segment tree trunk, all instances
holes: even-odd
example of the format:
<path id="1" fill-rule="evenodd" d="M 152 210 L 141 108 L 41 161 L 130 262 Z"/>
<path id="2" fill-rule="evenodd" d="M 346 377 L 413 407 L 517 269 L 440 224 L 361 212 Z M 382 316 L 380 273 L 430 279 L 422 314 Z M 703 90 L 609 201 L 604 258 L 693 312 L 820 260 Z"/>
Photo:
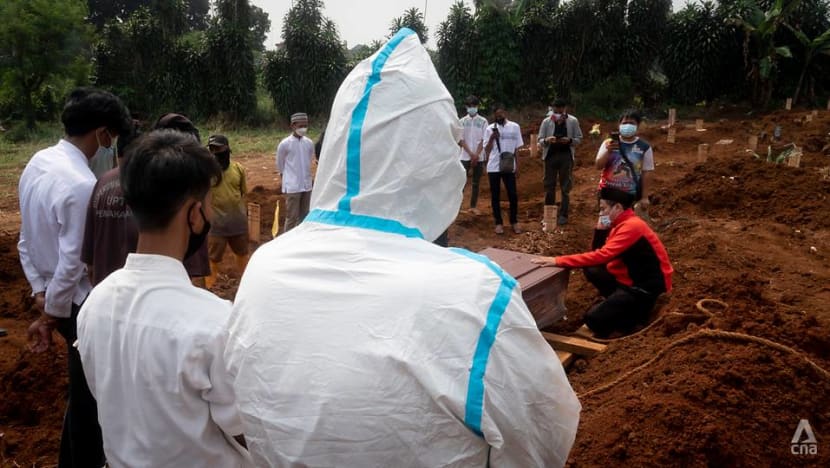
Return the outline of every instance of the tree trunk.
<path id="1" fill-rule="evenodd" d="M 801 73 L 794 92 L 793 99 L 793 105 L 797 105 L 803 81 L 810 63 L 810 58 L 806 57 Z"/>
<path id="2" fill-rule="evenodd" d="M 23 113 L 27 129 L 34 130 L 36 126 L 36 114 L 32 97 L 32 91 L 24 87 L 23 94 L 23 102 L 24 106 Z"/>

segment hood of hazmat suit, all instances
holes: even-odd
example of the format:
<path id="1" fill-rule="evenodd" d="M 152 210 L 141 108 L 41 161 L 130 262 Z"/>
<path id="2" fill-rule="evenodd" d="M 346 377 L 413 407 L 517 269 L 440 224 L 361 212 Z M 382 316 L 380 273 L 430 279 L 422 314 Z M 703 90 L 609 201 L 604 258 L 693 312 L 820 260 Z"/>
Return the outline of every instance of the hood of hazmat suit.
<path id="1" fill-rule="evenodd" d="M 554 352 L 544 340 L 524 302 L 516 281 L 487 259 L 467 251 L 442 248 L 430 243 L 451 224 L 459 209 L 465 177 L 457 156 L 460 129 L 452 98 L 440 80 L 425 49 L 411 30 L 403 29 L 377 52 L 354 69 L 339 88 L 332 109 L 308 216 L 299 226 L 257 249 L 241 280 L 229 325 L 229 338 L 225 354 L 243 418 L 245 437 L 257 466 L 464 466 L 563 466 L 573 443 L 581 407 Z"/>

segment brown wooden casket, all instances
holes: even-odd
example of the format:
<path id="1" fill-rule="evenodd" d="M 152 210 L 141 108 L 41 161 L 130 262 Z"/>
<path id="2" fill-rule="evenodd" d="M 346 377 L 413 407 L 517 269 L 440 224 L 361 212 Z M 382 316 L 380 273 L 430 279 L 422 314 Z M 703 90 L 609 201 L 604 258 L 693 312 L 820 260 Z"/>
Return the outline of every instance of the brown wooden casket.
<path id="1" fill-rule="evenodd" d="M 537 323 L 538 328 L 544 328 L 564 318 L 567 311 L 564 301 L 569 279 L 569 270 L 553 267 L 542 267 L 530 261 L 538 256 L 494 248 L 488 248 L 478 253 L 486 256 L 517 280 L 522 290 L 522 296 Z"/>

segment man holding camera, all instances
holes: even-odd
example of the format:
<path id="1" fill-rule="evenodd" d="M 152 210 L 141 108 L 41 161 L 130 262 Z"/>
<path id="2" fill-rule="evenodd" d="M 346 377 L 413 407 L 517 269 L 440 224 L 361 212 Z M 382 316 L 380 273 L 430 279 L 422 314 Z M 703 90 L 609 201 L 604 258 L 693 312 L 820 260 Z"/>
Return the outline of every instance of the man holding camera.
<path id="1" fill-rule="evenodd" d="M 575 146 L 582 142 L 582 134 L 577 117 L 567 114 L 567 102 L 560 98 L 554 101 L 552 105 L 553 113 L 542 122 L 539 132 L 539 143 L 542 149 L 542 158 L 544 162 L 544 175 L 545 205 L 556 205 L 556 187 L 558 178 L 561 191 L 561 202 L 557 224 L 562 225 L 567 223 L 569 204 L 569 193 L 572 187 L 572 175 L 574 162 Z"/>

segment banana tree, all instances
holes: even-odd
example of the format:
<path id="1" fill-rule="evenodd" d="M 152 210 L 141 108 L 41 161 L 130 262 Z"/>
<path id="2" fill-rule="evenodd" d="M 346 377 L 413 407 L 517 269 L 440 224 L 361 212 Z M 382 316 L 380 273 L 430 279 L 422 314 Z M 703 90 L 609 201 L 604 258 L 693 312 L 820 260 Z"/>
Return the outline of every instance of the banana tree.
<path id="1" fill-rule="evenodd" d="M 814 58 L 819 54 L 830 55 L 830 28 L 816 38 L 811 39 L 802 31 L 787 24 L 786 27 L 792 31 L 795 36 L 804 48 L 804 54 L 802 68 L 793 97 L 793 102 L 798 102 L 798 100 L 804 79 Z"/>
<path id="2" fill-rule="evenodd" d="M 740 16 L 733 18 L 732 22 L 742 28 L 744 32 L 744 56 L 745 62 L 749 69 L 749 77 L 753 83 L 753 100 L 756 104 L 761 103 L 765 106 L 770 102 L 779 58 L 792 58 L 789 47 L 776 45 L 775 37 L 778 30 L 802 0 L 776 0 L 769 11 L 763 11 L 756 1 L 749 1 L 744 4 L 743 12 Z M 754 52 L 754 56 L 750 57 L 750 52 Z"/>

